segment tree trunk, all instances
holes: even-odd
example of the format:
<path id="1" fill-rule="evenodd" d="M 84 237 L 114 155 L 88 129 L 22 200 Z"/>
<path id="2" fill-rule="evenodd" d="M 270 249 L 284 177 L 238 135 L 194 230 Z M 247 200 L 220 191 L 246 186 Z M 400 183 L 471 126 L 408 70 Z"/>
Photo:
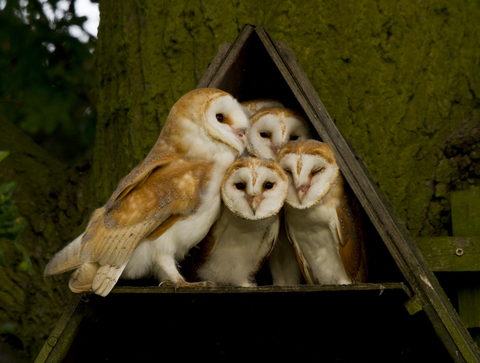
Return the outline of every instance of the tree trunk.
<path id="1" fill-rule="evenodd" d="M 7 266 L 0 266 L 1 301 L 0 320 L 16 322 L 19 330 L 9 336 L 9 346 L 25 349 L 25 361 L 36 355 L 70 295 L 66 282 L 68 275 L 43 278 L 44 265 L 54 253 L 79 234 L 85 226 L 89 213 L 106 201 L 120 179 L 144 158 L 156 140 L 170 108 L 179 97 L 194 88 L 223 41 L 234 41 L 244 23 L 263 25 L 275 41 L 286 39 L 332 118 L 337 120 L 339 129 L 363 158 L 399 217 L 413 236 L 447 234 L 451 228 L 449 217 L 449 191 L 480 183 L 478 138 L 480 134 L 480 104 L 476 95 L 480 94 L 479 49 L 480 29 L 480 4 L 476 1 L 417 1 L 401 0 L 396 2 L 306 1 L 299 2 L 255 1 L 132 1 L 100 0 L 101 19 L 96 52 L 98 125 L 92 168 L 87 165 L 69 169 L 41 150 L 5 120 L 0 125 L 0 149 L 13 152 L 0 165 L 3 181 L 15 181 L 19 184 L 15 197 L 21 214 L 30 225 L 21 235 L 21 241 L 32 258 L 34 273 L 17 272 L 18 253 L 2 241 L 6 254 Z"/>
<path id="2" fill-rule="evenodd" d="M 0 267 L 0 323 L 7 324 L 11 329 L 1 329 L 0 356 L 1 362 L 7 356 L 15 356 L 18 361 L 32 361 L 51 331 L 65 304 L 71 297 L 67 284 L 67 275 L 44 278 L 43 273 L 46 263 L 65 244 L 81 232 L 85 225 L 88 209 L 88 191 L 86 181 L 86 174 L 81 167 L 69 169 L 48 154 L 12 124 L 5 120 L 0 120 L 0 141 L 1 149 L 10 151 L 10 155 L 2 161 L 0 168 L 0 183 L 14 181 L 19 183 L 13 196 L 20 214 L 27 222 L 27 227 L 19 236 L 20 243 L 26 250 L 32 263 L 33 271 L 24 272 L 19 265 L 24 256 L 14 245 L 12 241 L 6 238 L 0 239 L 0 243 L 4 253 L 5 265 Z M 12 353 L 12 348 L 18 352 Z"/>

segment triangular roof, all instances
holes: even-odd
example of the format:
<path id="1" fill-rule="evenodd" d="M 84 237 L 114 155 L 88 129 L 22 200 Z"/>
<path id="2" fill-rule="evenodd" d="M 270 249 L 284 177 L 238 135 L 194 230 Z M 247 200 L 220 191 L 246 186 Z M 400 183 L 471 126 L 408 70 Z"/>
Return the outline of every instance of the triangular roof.
<path id="1" fill-rule="evenodd" d="M 212 87 L 227 91 L 242 101 L 258 98 L 276 98 L 289 107 L 303 111 L 318 134 L 319 138 L 330 145 L 335 153 L 337 162 L 348 182 L 364 209 L 414 294 L 408 305 L 420 307 L 425 311 L 435 330 L 454 360 L 460 362 L 480 362 L 480 357 L 468 332 L 440 287 L 436 278 L 426 265 L 424 258 L 414 242 L 401 225 L 386 199 L 363 164 L 359 162 L 360 158 L 348 144 L 332 120 L 305 74 L 285 41 L 275 43 L 262 26 L 245 25 L 234 43 L 225 42 L 200 81 L 197 88 Z M 245 77 L 237 77 L 241 73 Z"/>

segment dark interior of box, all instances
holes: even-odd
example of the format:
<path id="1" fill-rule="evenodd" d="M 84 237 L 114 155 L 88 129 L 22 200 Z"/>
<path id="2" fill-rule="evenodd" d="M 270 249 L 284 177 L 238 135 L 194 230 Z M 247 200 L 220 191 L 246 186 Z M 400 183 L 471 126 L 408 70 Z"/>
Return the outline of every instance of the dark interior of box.
<path id="1" fill-rule="evenodd" d="M 380 297 L 378 291 L 345 291 L 332 294 L 324 292 L 317 293 L 211 294 L 112 294 L 106 298 L 90 295 L 90 301 L 81 305 L 80 311 L 84 316 L 80 328 L 64 362 L 113 362 L 175 361 L 196 360 L 218 358 L 228 361 L 239 359 L 258 361 L 316 360 L 326 362 L 451 362 L 450 356 L 436 336 L 427 317 L 423 312 L 410 317 L 402 303 L 405 297 L 401 290 L 386 290 Z"/>

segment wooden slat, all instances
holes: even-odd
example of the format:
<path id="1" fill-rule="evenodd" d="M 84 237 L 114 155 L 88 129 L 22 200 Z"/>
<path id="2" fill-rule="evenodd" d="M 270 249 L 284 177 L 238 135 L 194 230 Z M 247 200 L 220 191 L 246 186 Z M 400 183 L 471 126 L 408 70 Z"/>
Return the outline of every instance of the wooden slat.
<path id="1" fill-rule="evenodd" d="M 454 192 L 451 195 L 452 220 L 453 236 L 480 236 L 480 187 L 472 187 L 468 189 Z"/>
<path id="2" fill-rule="evenodd" d="M 480 187 L 472 187 L 466 190 L 456 191 L 451 193 L 452 228 L 454 236 L 471 236 L 480 237 Z M 459 314 L 462 320 L 468 328 L 479 328 L 480 326 L 480 285 L 478 275 L 465 280 L 458 288 Z M 460 265 L 469 271 L 479 264 L 479 259 L 480 255 L 478 250 L 480 238 L 477 238 L 476 243 L 471 239 L 467 249 L 462 251 L 461 259 L 462 263 Z M 471 331 L 473 336 L 478 343 L 480 340 L 480 335 L 477 330 Z M 463 258 L 466 255 L 467 259 Z"/>
<path id="3" fill-rule="evenodd" d="M 427 265 L 432 271 L 439 272 L 455 272 L 480 271 L 480 237 L 423 237 L 415 239 L 418 247 L 427 261 Z"/>
<path id="4" fill-rule="evenodd" d="M 473 341 L 443 293 L 432 273 L 427 267 L 419 250 L 400 225 L 389 205 L 376 185 L 372 183 L 367 171 L 362 168 L 344 139 L 334 124 L 307 78 L 285 42 L 279 44 L 278 49 L 263 28 L 257 26 L 256 31 L 269 52 L 272 58 L 317 130 L 322 139 L 330 145 L 338 158 L 337 162 L 348 181 L 407 280 L 426 304 L 425 309 L 437 333 L 441 338 L 452 357 L 457 362 L 480 362 L 480 356 L 474 346 Z"/>
<path id="5" fill-rule="evenodd" d="M 67 350 L 69 345 L 73 339 L 73 334 L 67 342 L 64 335 L 65 330 L 76 310 L 82 298 L 82 294 L 76 294 L 72 299 L 67 306 L 52 332 L 42 348 L 35 361 L 35 363 L 42 363 L 52 361 L 51 353 L 56 348 L 59 343 L 59 339 L 63 338 L 63 343 L 59 344 L 67 344 Z M 60 361 L 61 357 L 58 359 L 53 361 Z"/>
<path id="6" fill-rule="evenodd" d="M 196 294 L 200 293 L 215 294 L 243 294 L 248 293 L 252 294 L 273 293 L 301 293 L 324 292 L 368 291 L 381 295 L 386 291 L 393 290 L 402 290 L 408 299 L 412 297 L 412 293 L 404 283 L 383 283 L 381 284 L 367 283 L 365 284 L 339 285 L 319 285 L 275 286 L 241 287 L 232 286 L 228 287 L 165 287 L 151 286 L 141 287 L 117 286 L 110 292 L 113 294 L 169 294 L 173 293 L 186 294 Z"/>
<path id="7" fill-rule="evenodd" d="M 221 62 L 222 66 L 218 68 L 213 72 L 205 75 L 202 79 L 197 88 L 208 87 L 217 87 L 235 62 L 237 61 L 239 54 L 242 50 L 244 46 L 254 29 L 252 26 L 246 25 L 242 30 L 234 43 L 226 54 L 222 63 Z"/>

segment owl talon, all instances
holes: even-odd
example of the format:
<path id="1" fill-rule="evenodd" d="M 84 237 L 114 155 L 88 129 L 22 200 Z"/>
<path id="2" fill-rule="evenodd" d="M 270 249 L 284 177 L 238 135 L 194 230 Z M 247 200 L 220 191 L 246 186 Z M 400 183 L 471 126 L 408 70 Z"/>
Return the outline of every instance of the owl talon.
<path id="1" fill-rule="evenodd" d="M 160 287 L 162 286 L 167 287 L 174 287 L 178 284 L 176 284 L 169 280 L 164 280 L 163 282 L 162 280 L 158 286 Z"/>

